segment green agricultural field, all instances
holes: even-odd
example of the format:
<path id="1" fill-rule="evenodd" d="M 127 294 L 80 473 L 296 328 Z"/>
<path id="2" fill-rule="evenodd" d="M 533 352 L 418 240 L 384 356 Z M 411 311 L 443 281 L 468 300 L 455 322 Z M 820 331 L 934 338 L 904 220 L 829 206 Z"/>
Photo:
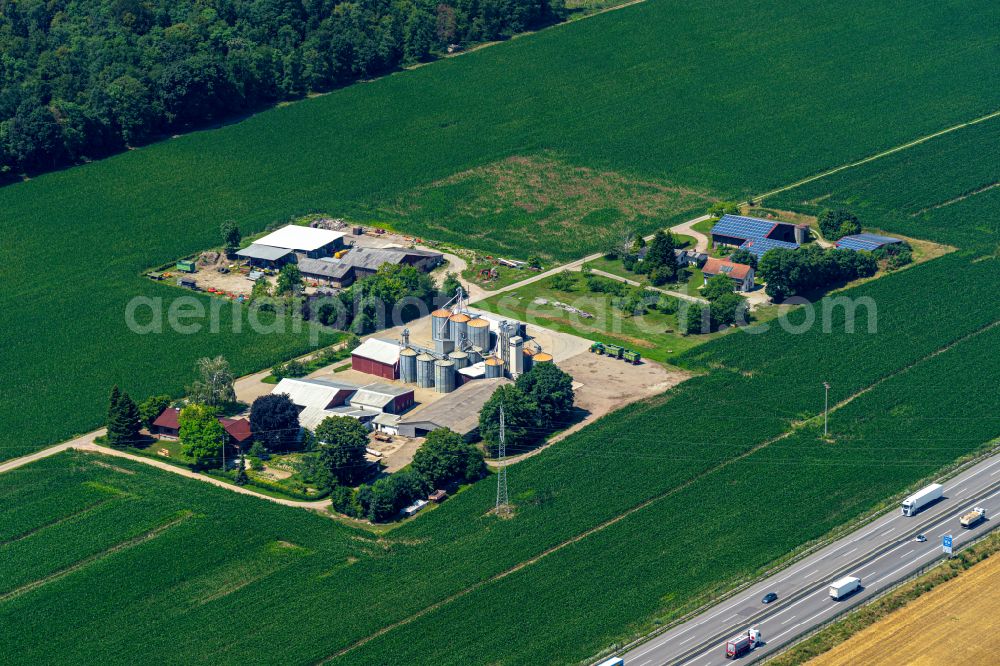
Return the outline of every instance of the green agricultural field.
<path id="1" fill-rule="evenodd" d="M 1000 285 L 1000 275 L 990 261 L 975 262 L 956 254 L 851 290 L 880 302 L 878 335 L 770 332 L 758 338 L 779 349 L 795 343 L 803 355 L 774 361 L 763 352 L 737 367 L 722 352 L 752 335 L 728 336 L 699 349 L 715 348 L 724 367 L 691 380 L 665 395 L 613 414 L 510 470 L 515 519 L 503 522 L 489 515 L 493 484 L 478 483 L 428 514 L 377 539 L 328 520 L 113 459 L 103 468 L 68 454 L 0 476 L 0 496 L 24 510 L 0 512 L 0 555 L 10 565 L 0 587 L 0 641 L 16 663 L 48 662 L 57 657 L 77 662 L 132 663 L 170 656 L 177 663 L 236 663 L 271 655 L 283 663 L 315 663 L 455 595 L 460 595 L 406 626 L 397 627 L 337 661 L 468 663 L 472 654 L 507 664 L 523 663 L 525 655 L 550 655 L 550 664 L 580 661 L 657 617 L 668 618 L 806 542 L 1000 435 L 991 419 L 928 419 L 933 414 L 993 413 L 998 409 L 994 368 L 982 360 L 998 342 L 997 307 L 979 308 Z M 888 378 L 832 417 L 834 444 L 819 442 L 813 425 L 759 448 L 822 407 L 822 389 L 796 367 L 822 367 L 837 401 Z M 782 505 L 784 511 L 805 515 L 841 485 L 851 490 L 837 509 L 792 526 L 781 523 L 782 539 L 761 530 L 748 541 L 733 538 L 734 529 Z M 490 579 L 632 509 L 629 516 L 498 580 Z M 963 275 L 963 288 L 953 294 L 931 289 L 920 302 L 892 296 L 927 289 L 950 275 Z M 503 648 L 475 628 L 498 614 L 503 618 Z M 899 440 L 928 442 L 905 464 L 894 464 Z M 35 617 L 59 618 L 45 642 L 36 640 Z M 940 377 L 951 372 L 962 374 L 962 392 Z M 595 494 L 592 489 L 611 480 L 616 492 Z M 921 311 L 951 326 L 926 326 Z M 232 624 L 254 628 L 232 641 Z M 707 547 L 680 552 L 696 536 Z M 66 542 L 67 552 L 49 557 L 53 544 Z"/>
<path id="2" fill-rule="evenodd" d="M 322 211 L 390 224 L 407 232 L 497 253 L 567 259 L 592 251 L 607 226 L 629 221 L 652 228 L 703 210 L 707 199 L 760 192 L 994 110 L 1000 69 L 993 31 L 1000 7 L 963 0 L 921 4 L 892 0 L 862 6 L 845 0 L 790 8 L 785 1 L 682 3 L 664 0 L 637 5 L 254 116 L 235 125 L 199 132 L 1 189 L 4 344 L 0 372 L 18 387 L 17 397 L 0 404 L 0 457 L 9 457 L 99 425 L 107 388 L 117 381 L 136 395 L 180 391 L 198 355 L 226 353 L 239 371 L 260 368 L 306 348 L 303 335 L 133 335 L 124 328 L 123 311 L 133 295 L 172 296 L 175 292 L 137 277 L 143 269 L 217 244 L 220 221 L 235 218 L 248 233 L 295 214 Z M 573 186 L 554 200 L 546 179 Z"/>
<path id="3" fill-rule="evenodd" d="M 766 206 L 815 214 L 825 208 L 846 207 L 857 214 L 865 227 L 921 238 L 929 238 L 960 247 L 995 253 L 1000 245 L 1000 217 L 995 212 L 1000 204 L 1000 161 L 989 158 L 1000 152 L 1000 116 L 930 140 L 915 147 L 778 194 L 765 200 Z"/>

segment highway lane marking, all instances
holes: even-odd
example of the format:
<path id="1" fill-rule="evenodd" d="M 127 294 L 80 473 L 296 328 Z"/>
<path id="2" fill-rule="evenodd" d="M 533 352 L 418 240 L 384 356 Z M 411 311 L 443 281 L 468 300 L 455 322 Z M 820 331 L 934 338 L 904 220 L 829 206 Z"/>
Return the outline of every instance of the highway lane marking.
<path id="1" fill-rule="evenodd" d="M 686 643 L 696 639 L 698 635 L 694 635 L 683 641 L 678 642 L 678 645 L 682 645 Z"/>
<path id="2" fill-rule="evenodd" d="M 930 551 L 909 562 L 877 579 L 871 584 L 874 585 L 887 578 L 913 565 L 918 561 L 931 554 L 941 554 L 934 551 Z"/>
<path id="3" fill-rule="evenodd" d="M 851 550 L 846 552 L 841 555 L 842 556 L 850 555 L 852 553 L 858 550 L 858 548 L 856 547 Z"/>
<path id="4" fill-rule="evenodd" d="M 819 572 L 819 569 L 816 569 L 804 575 L 807 577 Z"/>
<path id="5" fill-rule="evenodd" d="M 793 621 L 797 616 L 793 615 L 788 618 L 788 619 L 781 623 L 782 627 L 783 626 L 789 622 Z"/>
<path id="6" fill-rule="evenodd" d="M 914 552 L 915 549 L 910 549 L 912 550 L 908 551 L 902 555 L 901 554 L 900 558 L 904 558 Z"/>
<path id="7" fill-rule="evenodd" d="M 996 476 L 994 475 L 1000 474 L 1000 470 L 998 470 L 991 473 L 991 476 Z"/>
<path id="8" fill-rule="evenodd" d="M 639 665 L 642 666 L 647 666 L 647 665 L 652 663 L 652 660 L 648 660 Z"/>
<path id="9" fill-rule="evenodd" d="M 653 643 L 645 650 L 635 655 L 634 658 L 638 658 L 673 641 L 680 634 L 672 634 L 664 637 L 662 641 Z M 719 611 L 692 626 L 681 631 L 680 633 L 685 633 L 690 630 L 701 626 L 707 623 L 715 617 L 738 606 L 742 603 L 745 603 L 750 600 L 738 602 Z M 810 599 L 814 595 L 809 595 L 805 597 L 785 608 L 769 618 L 760 618 L 761 623 L 773 619 L 800 604 Z M 904 542 L 892 548 L 865 565 L 867 566 L 888 555 L 904 546 L 908 542 Z M 950 515 L 945 515 L 939 523 L 928 527 L 927 532 L 955 518 L 959 513 L 957 512 Z M 774 584 L 782 582 L 798 573 L 808 565 L 804 565 L 778 580 Z M 871 530 L 867 533 L 852 540 L 850 544 L 881 529 L 885 525 L 881 525 Z M 783 635 L 792 629 L 803 624 L 806 620 L 775 636 L 773 640 Z M 999 490 L 980 500 L 984 502 L 1000 494 Z M 937 550 L 932 550 L 918 557 L 918 560 L 930 555 L 935 554 Z M 897 569 L 886 576 L 881 577 L 873 582 L 874 585 L 889 575 L 897 572 L 901 569 Z M 847 555 L 856 551 L 857 547 L 843 554 Z M 991 467 L 995 465 L 1000 465 L 1000 459 L 990 465 Z M 941 533 L 940 537 L 949 534 L 951 530 Z M 887 534 L 895 530 L 895 527 L 882 535 Z M 816 592 L 816 594 L 826 591 L 822 589 Z M 902 514 L 897 514 L 893 519 L 897 518 Z M 702 655 L 695 655 L 696 658 Z M 868 575 L 863 573 L 862 576 Z M 1000 473 L 1000 469 L 996 472 Z"/>
<path id="10" fill-rule="evenodd" d="M 887 531 L 881 534 L 880 536 L 883 537 L 889 534 L 894 531 L 895 531 L 896 528 L 892 528 Z"/>
<path id="11" fill-rule="evenodd" d="M 794 625 L 788 629 L 781 633 L 773 637 L 770 641 L 774 641 L 789 632 L 819 616 L 830 611 L 834 607 L 827 607 L 810 617 Z"/>
<path id="12" fill-rule="evenodd" d="M 963 486 L 963 487 L 956 490 L 953 492 L 960 493 L 964 491 L 967 488 Z"/>

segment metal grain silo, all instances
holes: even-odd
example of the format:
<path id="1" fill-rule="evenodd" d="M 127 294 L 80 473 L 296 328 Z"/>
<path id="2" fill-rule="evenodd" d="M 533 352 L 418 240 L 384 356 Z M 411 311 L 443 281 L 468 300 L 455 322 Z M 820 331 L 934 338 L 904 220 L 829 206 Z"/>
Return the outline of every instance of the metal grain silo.
<path id="1" fill-rule="evenodd" d="M 434 363 L 434 379 L 436 391 L 440 393 L 449 393 L 455 390 L 455 364 L 450 360 L 439 360 Z"/>
<path id="2" fill-rule="evenodd" d="M 449 322 L 451 338 L 457 346 L 468 340 L 467 325 L 470 317 L 463 313 L 456 313 L 451 316 Z"/>
<path id="3" fill-rule="evenodd" d="M 445 309 L 439 309 L 431 313 L 432 321 L 432 339 L 436 341 L 441 340 L 451 340 L 449 324 L 449 319 L 452 313 Z"/>
<path id="4" fill-rule="evenodd" d="M 491 340 L 489 323 L 486 319 L 477 317 L 472 319 L 467 323 L 466 327 L 469 343 L 481 351 L 491 349 Z"/>
<path id="5" fill-rule="evenodd" d="M 447 357 L 453 362 L 456 369 L 461 369 L 470 366 L 470 357 L 468 353 L 460 350 L 452 351 Z"/>
<path id="6" fill-rule="evenodd" d="M 485 378 L 499 378 L 503 376 L 503 361 L 497 357 L 492 356 L 485 358 Z"/>
<path id="7" fill-rule="evenodd" d="M 417 352 L 410 348 L 406 348 L 400 351 L 400 380 L 405 383 L 413 383 L 417 381 Z"/>
<path id="8" fill-rule="evenodd" d="M 532 363 L 536 364 L 545 363 L 550 363 L 554 360 L 551 354 L 544 352 L 539 352 L 532 357 Z"/>
<path id="9" fill-rule="evenodd" d="M 416 379 L 418 387 L 425 388 L 431 388 L 434 384 L 434 357 L 428 354 L 421 354 L 416 357 Z"/>

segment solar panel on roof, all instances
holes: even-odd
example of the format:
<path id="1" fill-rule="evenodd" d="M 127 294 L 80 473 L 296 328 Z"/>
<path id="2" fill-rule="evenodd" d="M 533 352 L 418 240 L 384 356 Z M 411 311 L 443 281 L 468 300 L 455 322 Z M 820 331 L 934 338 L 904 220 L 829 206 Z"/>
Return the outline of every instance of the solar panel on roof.
<path id="1" fill-rule="evenodd" d="M 855 250 L 874 251 L 884 246 L 902 242 L 901 239 L 873 234 L 863 233 L 843 237 L 836 242 L 837 248 Z"/>
<path id="2" fill-rule="evenodd" d="M 762 238 L 775 228 L 776 222 L 743 216 L 725 215 L 712 228 L 712 234 L 729 236 L 746 239 L 751 238 Z"/>
<path id="3" fill-rule="evenodd" d="M 760 257 L 769 250 L 778 248 L 793 249 L 800 247 L 794 243 L 766 238 L 755 238 L 746 241 L 739 247 L 748 251 L 758 257 Z"/>

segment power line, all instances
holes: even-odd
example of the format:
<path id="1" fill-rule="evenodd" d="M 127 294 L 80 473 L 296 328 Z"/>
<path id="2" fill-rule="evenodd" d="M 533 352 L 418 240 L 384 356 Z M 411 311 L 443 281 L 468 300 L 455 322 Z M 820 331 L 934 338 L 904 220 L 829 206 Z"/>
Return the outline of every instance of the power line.
<path id="1" fill-rule="evenodd" d="M 498 480 L 496 504 L 496 512 L 498 516 L 506 518 L 510 516 L 510 508 L 508 495 L 507 478 L 507 466 L 505 460 L 506 451 L 505 434 L 505 420 L 503 407 L 501 403 L 499 414 L 500 428 L 499 432 L 498 455 L 499 471 L 497 476 Z"/>

